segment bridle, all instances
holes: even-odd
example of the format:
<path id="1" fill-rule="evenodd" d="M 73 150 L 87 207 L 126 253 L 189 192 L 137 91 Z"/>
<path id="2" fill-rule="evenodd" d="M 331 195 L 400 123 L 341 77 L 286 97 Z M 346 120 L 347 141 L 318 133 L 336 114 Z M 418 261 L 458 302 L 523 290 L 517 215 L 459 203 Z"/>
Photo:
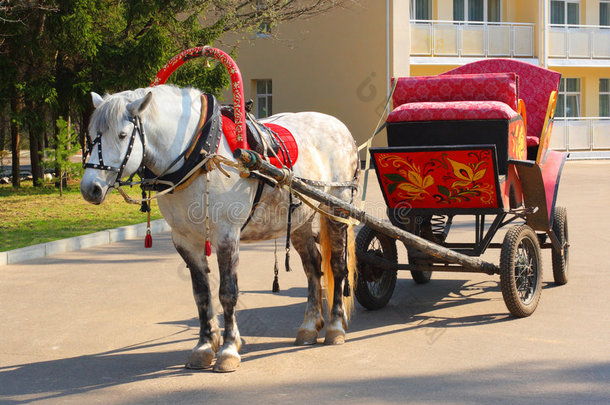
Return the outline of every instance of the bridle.
<path id="1" fill-rule="evenodd" d="M 117 167 L 104 164 L 102 153 L 102 133 L 98 132 L 96 137 L 89 146 L 83 157 L 83 167 L 118 173 L 115 182 L 109 186 L 118 190 L 128 202 L 133 203 L 147 201 L 152 197 L 145 198 L 144 191 L 154 191 L 158 193 L 151 198 L 157 198 L 183 186 L 197 173 L 210 171 L 212 167 L 218 167 L 218 162 L 227 165 L 235 164 L 210 151 L 216 151 L 218 147 L 222 133 L 222 124 L 220 110 L 214 97 L 206 94 L 206 102 L 202 104 L 202 115 L 205 119 L 201 120 L 188 147 L 177 156 L 161 174 L 153 173 L 146 165 L 146 137 L 142 120 L 138 115 L 127 118 L 134 125 L 126 152 L 121 164 Z M 131 155 L 135 140 L 138 135 L 143 146 L 143 155 L 138 169 L 126 181 L 122 181 L 123 172 Z M 137 186 L 141 186 L 143 193 L 142 200 L 133 200 L 122 190 L 121 186 Z M 98 163 L 94 164 L 86 161 L 97 147 Z M 182 166 L 177 170 L 169 172 L 182 161 Z M 140 181 L 134 181 L 133 178 L 136 174 L 140 177 Z"/>
<path id="2" fill-rule="evenodd" d="M 102 147 L 102 132 L 98 132 L 96 137 L 90 144 L 83 156 L 83 169 L 91 168 L 104 171 L 108 171 L 118 173 L 115 182 L 112 187 L 117 188 L 124 185 L 135 185 L 132 181 L 134 175 L 138 173 L 143 173 L 145 167 L 144 163 L 146 155 L 146 138 L 141 119 L 138 115 L 134 117 L 129 117 L 129 121 L 134 125 L 130 138 L 126 153 L 119 167 L 106 165 L 103 160 Z M 139 135 L 143 149 L 142 159 L 138 169 L 126 182 L 122 182 L 121 180 L 124 170 L 131 155 L 136 137 Z M 87 161 L 97 144 L 98 160 L 98 164 L 91 163 Z"/>

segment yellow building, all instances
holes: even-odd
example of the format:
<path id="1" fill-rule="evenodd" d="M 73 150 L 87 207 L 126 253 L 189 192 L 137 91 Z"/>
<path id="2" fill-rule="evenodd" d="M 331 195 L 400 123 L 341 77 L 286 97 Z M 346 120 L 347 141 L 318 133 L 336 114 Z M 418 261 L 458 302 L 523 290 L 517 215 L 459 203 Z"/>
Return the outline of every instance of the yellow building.
<path id="1" fill-rule="evenodd" d="M 553 148 L 594 156 L 597 151 L 610 151 L 610 0 L 361 0 L 348 2 L 346 6 L 315 18 L 284 23 L 273 29 L 271 35 L 260 34 L 241 40 L 237 54 L 237 60 L 246 84 L 246 96 L 255 100 L 256 115 L 260 117 L 280 112 L 314 110 L 334 115 L 347 124 L 359 144 L 369 137 L 380 117 L 390 86 L 390 77 L 404 76 L 434 75 L 482 58 L 504 57 L 522 60 L 560 72 L 562 77 L 552 144 Z M 226 39 L 231 44 L 237 41 Z"/>

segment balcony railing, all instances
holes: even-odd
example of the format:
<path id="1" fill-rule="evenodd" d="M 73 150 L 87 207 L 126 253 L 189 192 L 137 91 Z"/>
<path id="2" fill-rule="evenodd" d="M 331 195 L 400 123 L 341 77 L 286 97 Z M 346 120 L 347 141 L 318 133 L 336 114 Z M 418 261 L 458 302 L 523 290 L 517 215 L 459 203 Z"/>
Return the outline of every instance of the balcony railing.
<path id="1" fill-rule="evenodd" d="M 550 148 L 555 150 L 576 151 L 597 151 L 610 150 L 610 117 L 580 117 L 560 118 L 554 117 L 553 130 L 551 138 Z"/>
<path id="2" fill-rule="evenodd" d="M 549 58 L 598 59 L 603 59 L 610 58 L 610 26 L 559 25 L 551 25 L 549 29 Z"/>
<path id="3" fill-rule="evenodd" d="M 524 23 L 457 21 L 427 20 L 411 20 L 411 56 L 469 57 L 519 57 L 530 58 L 534 57 L 534 32 L 535 24 Z"/>

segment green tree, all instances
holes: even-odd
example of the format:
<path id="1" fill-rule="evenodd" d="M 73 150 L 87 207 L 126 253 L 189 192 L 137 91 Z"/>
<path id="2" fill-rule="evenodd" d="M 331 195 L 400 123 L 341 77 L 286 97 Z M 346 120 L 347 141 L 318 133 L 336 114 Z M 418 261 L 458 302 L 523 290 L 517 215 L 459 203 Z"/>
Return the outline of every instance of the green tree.
<path id="1" fill-rule="evenodd" d="M 57 136 L 51 140 L 50 148 L 45 149 L 45 153 L 48 157 L 43 160 L 45 164 L 55 168 L 59 175 L 59 186 L 60 196 L 63 196 L 63 187 L 64 179 L 73 173 L 77 173 L 82 170 L 80 162 L 76 163 L 71 161 L 71 157 L 75 155 L 80 149 L 76 132 L 74 130 L 69 121 L 65 121 L 62 117 L 59 117 L 56 123 L 57 127 Z"/>
<path id="2" fill-rule="evenodd" d="M 30 128 L 30 136 L 40 133 L 31 129 L 41 126 L 40 114 L 35 114 L 42 104 L 50 99 L 45 93 L 52 92 L 53 77 L 48 74 L 53 49 L 47 45 L 49 41 L 45 34 L 47 15 L 56 11 L 53 1 L 10 1 L 0 1 L 0 70 L 4 73 L 0 83 L 0 109 L 9 108 L 11 141 L 13 186 L 19 187 L 20 183 L 19 149 L 24 129 Z M 38 158 L 42 145 L 37 138 L 30 142 L 32 161 L 32 173 L 36 184 L 42 174 Z"/>
<path id="3" fill-rule="evenodd" d="M 100 93 L 117 91 L 147 86 L 160 68 L 175 54 L 190 47 L 214 43 L 225 33 L 253 33 L 260 31 L 267 33 L 281 21 L 310 17 L 328 10 L 350 0 L 61 0 L 0 0 L 0 67 L 4 77 L 0 84 L 0 110 L 10 105 L 12 145 L 13 155 L 18 154 L 20 132 L 25 128 L 29 130 L 31 152 L 41 151 L 46 140 L 40 135 L 55 127 L 53 123 L 61 116 L 70 120 L 79 130 L 81 146 L 92 110 L 89 92 L 94 91 Z M 207 92 L 218 95 L 229 80 L 221 65 L 209 70 L 200 63 L 189 63 L 171 77 L 172 83 L 197 87 Z M 18 159 L 12 159 L 18 164 L 13 169 L 14 179 L 19 179 Z M 38 153 L 31 153 L 35 160 Z"/>

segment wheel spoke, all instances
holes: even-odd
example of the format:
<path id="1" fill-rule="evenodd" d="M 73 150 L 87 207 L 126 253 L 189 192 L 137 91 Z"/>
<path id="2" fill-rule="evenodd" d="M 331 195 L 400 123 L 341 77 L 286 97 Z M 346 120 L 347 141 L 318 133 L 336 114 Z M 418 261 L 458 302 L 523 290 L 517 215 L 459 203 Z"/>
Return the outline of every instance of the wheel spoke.
<path id="1" fill-rule="evenodd" d="M 526 302 L 530 300 L 534 293 L 534 287 L 536 283 L 536 264 L 533 255 L 533 248 L 530 241 L 524 238 L 518 246 L 515 258 L 515 281 L 518 294 L 522 302 Z"/>

